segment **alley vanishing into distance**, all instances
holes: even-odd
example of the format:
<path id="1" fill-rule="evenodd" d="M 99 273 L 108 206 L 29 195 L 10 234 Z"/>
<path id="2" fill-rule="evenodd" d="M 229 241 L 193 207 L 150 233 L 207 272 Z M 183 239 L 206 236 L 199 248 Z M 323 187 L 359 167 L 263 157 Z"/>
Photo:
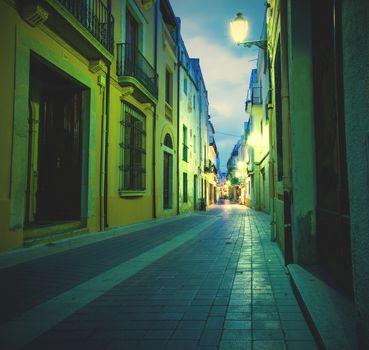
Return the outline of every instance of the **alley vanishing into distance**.
<path id="1" fill-rule="evenodd" d="M 0 278 L 4 287 L 0 289 L 0 329 L 1 349 L 218 349 L 313 349 L 317 348 L 294 295 L 279 248 L 270 238 L 270 216 L 241 206 L 227 202 L 214 206 L 206 212 L 191 214 L 130 226 L 107 233 L 87 235 L 47 245 L 4 254 L 0 258 Z"/>

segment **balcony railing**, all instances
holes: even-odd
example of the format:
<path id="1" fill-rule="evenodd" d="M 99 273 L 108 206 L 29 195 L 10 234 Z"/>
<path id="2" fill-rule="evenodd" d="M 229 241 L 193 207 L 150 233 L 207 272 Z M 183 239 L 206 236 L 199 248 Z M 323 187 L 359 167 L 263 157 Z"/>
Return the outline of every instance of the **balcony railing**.
<path id="1" fill-rule="evenodd" d="M 156 98 L 158 97 L 158 85 L 157 87 L 158 76 L 154 69 L 151 65 L 138 49 L 134 46 L 130 44 L 126 43 L 118 43 L 117 46 L 117 75 L 120 77 L 125 76 L 132 77 L 136 79 Z"/>
<path id="2" fill-rule="evenodd" d="M 212 173 L 217 174 L 217 169 L 215 165 L 214 165 L 210 159 L 209 158 L 207 166 L 205 162 L 204 171 L 206 173 Z"/>
<path id="3" fill-rule="evenodd" d="M 110 14 L 106 5 L 99 0 L 56 0 L 61 4 L 94 36 L 111 54 L 114 50 L 114 40 L 113 36 L 114 30 L 114 17 Z"/>
<path id="4" fill-rule="evenodd" d="M 258 105 L 262 104 L 262 88 L 260 87 L 253 87 L 252 89 L 251 98 L 252 104 L 254 104 Z"/>

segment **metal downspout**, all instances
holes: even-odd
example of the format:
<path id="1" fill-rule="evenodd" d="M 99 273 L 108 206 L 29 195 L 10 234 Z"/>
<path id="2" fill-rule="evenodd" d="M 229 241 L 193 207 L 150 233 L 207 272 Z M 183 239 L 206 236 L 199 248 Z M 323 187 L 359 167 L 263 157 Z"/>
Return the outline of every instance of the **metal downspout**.
<path id="1" fill-rule="evenodd" d="M 180 159 L 179 155 L 180 143 L 179 145 L 180 137 L 180 70 L 181 62 L 179 61 L 180 59 L 180 47 L 179 43 L 180 33 L 180 23 L 177 19 L 177 59 L 178 63 L 177 66 L 178 71 L 177 76 L 177 215 L 181 214 L 180 213 L 180 209 L 179 207 L 180 203 L 179 196 L 180 187 L 179 189 L 180 184 L 180 180 L 179 182 L 180 176 L 179 165 Z"/>
<path id="2" fill-rule="evenodd" d="M 283 182 L 284 204 L 284 225 L 285 247 L 284 251 L 285 265 L 287 265 L 293 262 L 293 244 L 291 220 L 291 193 L 292 189 L 291 182 L 291 154 L 290 119 L 289 103 L 288 66 L 288 40 L 287 17 L 287 0 L 281 0 L 281 7 L 280 11 L 281 21 L 281 73 L 281 84 L 282 112 L 284 116 L 282 120 L 283 150 Z"/>
<path id="3" fill-rule="evenodd" d="M 152 192 L 153 197 L 152 208 L 152 216 L 154 220 L 157 216 L 156 209 L 156 128 L 157 110 L 157 106 L 158 105 L 154 104 L 154 112 L 153 127 L 152 158 L 153 158 L 152 163 L 152 187 L 153 185 Z M 159 6 L 160 0 L 155 2 L 155 25 L 154 36 L 155 34 L 154 43 L 154 65 L 155 73 L 158 80 L 157 70 L 158 62 L 157 55 L 158 57 L 158 16 Z M 157 80 L 157 85 L 159 82 Z"/>
<path id="4" fill-rule="evenodd" d="M 104 201 L 105 197 L 104 186 L 104 176 L 105 172 L 104 167 L 104 163 L 105 141 L 105 123 L 106 125 L 105 116 L 105 104 L 106 92 L 105 88 L 101 88 L 102 90 L 102 103 L 101 126 L 101 134 L 100 157 L 100 170 L 99 193 L 99 213 L 100 223 L 99 225 L 100 231 L 104 231 Z"/>
<path id="5" fill-rule="evenodd" d="M 104 174 L 104 228 L 108 228 L 108 176 L 108 158 L 109 152 L 108 148 L 109 144 L 109 124 L 110 102 L 110 85 L 111 65 L 109 62 L 107 67 L 106 84 L 106 119 L 105 142 L 105 151 Z M 108 0 L 107 3 L 108 13 L 108 17 L 110 21 L 111 15 L 111 0 Z M 111 25 L 108 25 L 108 38 L 115 34 L 111 32 L 112 28 Z"/>

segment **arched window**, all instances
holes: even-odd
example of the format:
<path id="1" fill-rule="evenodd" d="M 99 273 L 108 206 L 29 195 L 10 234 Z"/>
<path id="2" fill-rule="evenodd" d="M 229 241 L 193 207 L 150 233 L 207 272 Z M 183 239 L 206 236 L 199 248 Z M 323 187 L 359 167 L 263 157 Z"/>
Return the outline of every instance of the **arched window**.
<path id="1" fill-rule="evenodd" d="M 171 149 L 173 149 L 173 145 L 171 136 L 168 134 L 165 135 L 164 144 L 165 146 Z"/>

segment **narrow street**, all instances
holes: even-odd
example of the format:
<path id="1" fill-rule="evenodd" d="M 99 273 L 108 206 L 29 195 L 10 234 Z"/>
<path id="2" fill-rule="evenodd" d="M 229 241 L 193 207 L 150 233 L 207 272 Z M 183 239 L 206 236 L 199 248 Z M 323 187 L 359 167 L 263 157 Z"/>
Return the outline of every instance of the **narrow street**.
<path id="1" fill-rule="evenodd" d="M 295 298 L 277 245 L 270 241 L 269 230 L 270 220 L 267 215 L 235 204 L 215 205 L 205 213 L 188 215 L 137 225 L 107 233 L 79 237 L 51 245 L 2 254 L 0 258 L 0 277 L 3 286 L 0 299 L 0 329 L 1 349 L 249 349 L 317 349 L 315 343 Z"/>

